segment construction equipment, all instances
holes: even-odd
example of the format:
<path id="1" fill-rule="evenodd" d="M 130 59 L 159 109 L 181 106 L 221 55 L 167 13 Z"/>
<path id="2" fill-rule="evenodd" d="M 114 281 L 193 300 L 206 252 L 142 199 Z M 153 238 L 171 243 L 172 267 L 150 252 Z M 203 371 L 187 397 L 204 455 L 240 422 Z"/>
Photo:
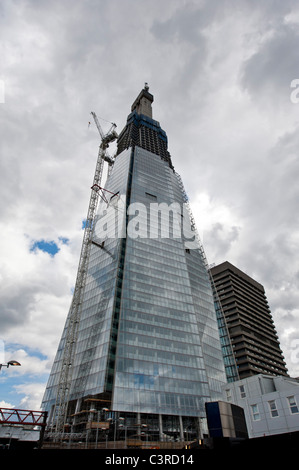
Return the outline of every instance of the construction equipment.
<path id="1" fill-rule="evenodd" d="M 94 112 L 91 112 L 97 127 L 101 136 L 101 141 L 100 150 L 102 149 L 104 152 L 102 156 L 102 159 L 107 162 L 108 162 L 109 165 L 113 165 L 114 161 L 114 158 L 112 158 L 105 153 L 106 149 L 108 148 L 110 143 L 116 140 L 118 136 L 116 132 L 115 131 L 116 125 L 115 123 L 111 123 L 112 125 L 109 131 L 105 134 L 104 134 L 99 122 L 98 118 Z"/>
<path id="2" fill-rule="evenodd" d="M 99 193 L 95 188 L 101 188 L 101 181 L 103 172 L 104 162 L 107 162 L 109 166 L 113 166 L 114 160 L 106 153 L 110 143 L 116 140 L 118 136 L 115 130 L 117 124 L 111 123 L 113 125 L 105 135 L 95 113 L 91 112 L 101 137 L 101 144 L 100 144 L 87 215 L 84 232 L 77 276 L 72 301 L 69 312 L 66 326 L 65 345 L 63 353 L 62 362 L 58 385 L 56 400 L 52 416 L 51 423 L 58 435 L 62 435 L 65 425 L 69 400 L 72 376 L 72 369 L 78 333 L 78 328 L 80 321 L 83 297 L 86 281 L 88 264 L 92 240 L 92 234 L 94 226 L 94 220 L 98 203 Z"/>

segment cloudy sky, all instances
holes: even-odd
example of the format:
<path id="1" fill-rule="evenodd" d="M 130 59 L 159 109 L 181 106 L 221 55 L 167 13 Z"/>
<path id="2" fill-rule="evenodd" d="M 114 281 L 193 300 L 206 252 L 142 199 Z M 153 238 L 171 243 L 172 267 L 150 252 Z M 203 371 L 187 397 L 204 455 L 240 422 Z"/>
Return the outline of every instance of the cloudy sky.
<path id="1" fill-rule="evenodd" d="M 86 216 L 100 137 L 89 112 L 96 112 L 105 131 L 110 127 L 108 121 L 117 122 L 119 132 L 124 125 L 132 103 L 147 81 L 154 96 L 153 114 L 168 135 L 169 148 L 176 171 L 182 175 L 210 265 L 228 260 L 264 285 L 290 375 L 299 377 L 299 231 L 298 216 L 299 194 L 299 106 L 295 80 L 299 78 L 299 4 L 294 0 L 150 0 L 2 0 L 0 4 L 0 230 L 0 346 L 1 362 L 16 358 L 23 365 L 17 368 L 2 369 L 0 379 L 0 405 L 39 409 L 46 382 L 71 300 L 83 235 L 82 222 Z"/>

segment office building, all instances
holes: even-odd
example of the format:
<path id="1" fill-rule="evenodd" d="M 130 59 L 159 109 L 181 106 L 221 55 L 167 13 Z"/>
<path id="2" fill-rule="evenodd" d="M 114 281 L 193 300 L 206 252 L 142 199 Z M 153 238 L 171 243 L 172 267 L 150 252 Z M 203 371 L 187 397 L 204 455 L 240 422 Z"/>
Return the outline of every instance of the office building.
<path id="1" fill-rule="evenodd" d="M 61 373 L 68 329 L 72 323 L 69 313 L 43 400 L 43 408 L 49 411 L 49 421 L 54 427 L 57 419 L 57 395 L 63 381 L 67 405 L 64 418 L 64 430 L 67 426 L 74 432 L 99 431 L 99 440 L 106 431 L 115 437 L 146 433 L 146 439 L 181 439 L 198 435 L 205 418 L 205 402 L 219 399 L 226 377 L 209 274 L 202 248 L 198 240 L 181 179 L 174 169 L 168 146 L 166 133 L 152 116 L 153 96 L 146 85 L 133 104 L 125 126 L 118 138 L 116 156 L 105 185 L 105 197 L 101 198 L 93 228 L 84 292 L 80 304 L 80 316 L 75 318 L 78 325 L 71 363 L 71 378 L 67 387 Z"/>
<path id="2" fill-rule="evenodd" d="M 226 322 L 229 338 L 232 345 L 240 379 L 257 374 L 288 375 L 286 366 L 279 342 L 266 296 L 264 288 L 261 284 L 227 261 L 211 268 L 211 273 Z"/>

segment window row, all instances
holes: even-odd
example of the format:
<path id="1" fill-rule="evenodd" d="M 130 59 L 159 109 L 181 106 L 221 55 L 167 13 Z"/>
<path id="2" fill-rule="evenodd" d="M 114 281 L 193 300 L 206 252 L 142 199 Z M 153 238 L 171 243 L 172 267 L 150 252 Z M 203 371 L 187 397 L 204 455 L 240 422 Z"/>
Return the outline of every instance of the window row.
<path id="1" fill-rule="evenodd" d="M 167 338 L 170 340 L 172 340 L 190 344 L 198 344 L 199 340 L 198 334 L 193 334 L 188 330 L 187 332 L 181 328 L 173 325 L 171 321 L 162 327 L 158 325 L 152 323 L 141 321 L 140 319 L 136 319 L 136 321 L 131 321 L 126 319 L 123 321 L 121 321 L 119 331 L 127 332 L 131 333 L 136 336 L 140 334 L 150 336 L 157 338 Z"/>
<path id="2" fill-rule="evenodd" d="M 206 372 L 204 369 L 194 368 L 188 368 L 186 371 L 186 367 L 182 366 L 159 363 L 152 362 L 151 360 L 146 361 L 142 361 L 137 359 L 132 359 L 122 358 L 118 357 L 116 365 L 116 373 L 121 372 L 127 374 L 144 374 L 148 376 L 154 377 L 168 377 L 176 379 L 182 379 L 186 380 L 186 375 L 189 379 L 187 380 L 198 381 L 202 383 L 207 382 Z"/>
<path id="3" fill-rule="evenodd" d="M 174 300 L 177 298 L 177 300 L 186 301 L 190 301 L 191 292 L 188 287 L 180 284 L 172 285 L 166 280 L 159 282 L 149 278 L 149 282 L 143 281 L 140 276 L 140 279 L 136 279 L 134 275 L 135 279 L 131 279 L 126 277 L 124 281 L 124 291 L 123 295 L 126 297 L 131 297 L 127 293 L 131 290 L 140 292 L 144 292 L 159 296 L 169 297 Z"/>
<path id="4" fill-rule="evenodd" d="M 202 402 L 205 396 L 209 398 L 209 390 L 202 397 L 182 394 L 172 394 L 165 392 L 134 390 L 124 389 L 120 387 L 116 387 L 114 398 L 114 406 L 123 405 L 128 405 L 128 409 L 130 410 L 134 404 L 138 407 L 142 406 L 143 410 L 146 406 L 152 407 L 152 413 L 175 414 L 183 414 L 181 409 L 189 409 L 197 412 L 203 408 Z"/>
<path id="5" fill-rule="evenodd" d="M 194 356 L 190 356 L 185 354 L 179 353 L 173 353 L 169 351 L 163 351 L 155 350 L 148 348 L 118 344 L 118 356 L 124 358 L 146 360 L 152 360 L 157 363 L 164 363 L 170 365 L 179 365 L 187 367 L 203 369 L 204 365 L 202 358 Z"/>
<path id="6" fill-rule="evenodd" d="M 125 332 L 120 332 L 118 340 L 120 344 L 129 345 L 138 347 L 139 346 L 149 348 L 156 350 L 166 351 L 188 354 L 194 356 L 201 356 L 201 349 L 198 341 L 194 343 L 179 342 L 169 338 L 158 338 L 144 334 L 137 334 Z"/>
<path id="7" fill-rule="evenodd" d="M 143 322 L 146 327 L 156 326 L 160 326 L 164 328 L 175 329 L 179 331 L 198 334 L 198 328 L 195 317 L 194 315 L 187 314 L 179 310 L 174 310 L 157 306 L 137 302 L 133 304 L 123 305 L 121 321 L 127 322 L 129 320 L 142 323 Z"/>
<path id="8" fill-rule="evenodd" d="M 286 397 L 286 399 L 290 413 L 291 414 L 298 414 L 299 410 L 295 396 L 288 396 L 290 397 Z M 278 417 L 279 415 L 279 411 L 277 405 L 276 400 L 269 400 L 268 403 L 269 411 L 272 418 Z M 252 404 L 251 407 L 252 416 L 254 421 L 260 420 L 261 418 L 258 404 Z"/>
<path id="9" fill-rule="evenodd" d="M 116 373 L 115 383 L 115 387 L 127 388 L 133 390 L 152 390 L 165 392 L 171 390 L 172 395 L 178 393 L 197 395 L 202 396 L 204 390 L 206 394 L 207 384 L 203 383 L 197 380 L 193 381 L 184 377 L 181 379 L 177 378 L 156 376 L 156 377 L 146 375 L 142 373 L 136 373 L 132 374 L 122 373 Z"/>

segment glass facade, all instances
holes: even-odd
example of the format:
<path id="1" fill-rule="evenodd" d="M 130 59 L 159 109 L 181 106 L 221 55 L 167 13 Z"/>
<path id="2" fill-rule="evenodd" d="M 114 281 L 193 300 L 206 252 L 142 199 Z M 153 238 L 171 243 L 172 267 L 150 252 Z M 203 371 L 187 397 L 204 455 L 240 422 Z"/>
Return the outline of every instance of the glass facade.
<path id="1" fill-rule="evenodd" d="M 87 277 L 82 304 L 82 308 L 72 374 L 72 385 L 70 393 L 70 401 L 86 396 L 100 393 L 104 391 L 106 378 L 113 313 L 116 301 L 120 296 L 119 288 L 117 284 L 118 272 L 118 261 L 121 239 L 116 236 L 114 219 L 115 211 L 108 211 L 106 201 L 101 200 L 95 223 L 93 238 L 97 244 L 92 244 L 90 253 Z M 125 151 L 115 162 L 113 174 L 109 177 L 109 188 L 112 193 L 116 188 L 120 195 L 119 201 L 125 204 L 130 158 L 131 151 Z M 43 400 L 43 408 L 49 410 L 55 403 L 67 328 L 68 328 L 68 319 L 67 319 Z M 118 214 L 119 229 L 121 233 L 121 225 L 125 223 L 124 210 Z M 105 240 L 98 237 L 104 233 L 105 233 Z M 103 218 L 105 222 L 103 231 L 101 227 Z"/>
<path id="2" fill-rule="evenodd" d="M 196 435 L 200 420 L 205 418 L 205 402 L 220 399 L 222 385 L 226 382 L 226 378 L 212 289 L 203 254 L 192 230 L 191 218 L 185 206 L 185 197 L 180 178 L 174 170 L 167 148 L 167 138 L 156 120 L 151 126 L 151 118 L 137 115 L 135 109 L 118 140 L 118 153 L 105 185 L 105 197 L 101 199 L 93 228 L 86 283 L 83 295 L 82 306 L 72 370 L 72 379 L 69 394 L 69 421 L 87 410 L 83 402 L 89 401 L 103 419 L 114 420 L 114 438 L 119 430 L 116 425 L 119 416 L 134 426 L 142 421 L 161 437 L 166 432 L 184 438 L 184 433 Z M 55 404 L 69 319 L 67 319 L 45 393 L 42 407 L 50 412 Z M 141 92 L 141 98 L 152 96 L 147 92 Z"/>
<path id="3" fill-rule="evenodd" d="M 171 236 L 174 230 L 174 218 L 171 222 L 171 215 L 163 222 L 152 215 L 157 207 L 168 208 L 174 203 L 178 203 L 173 208 L 181 211 L 172 216 L 180 219 L 183 215 L 183 198 L 176 175 L 166 162 L 158 156 L 136 146 L 132 156 L 133 161 L 132 186 L 130 200 L 132 216 L 128 223 L 134 222 L 134 208 L 138 213 L 139 228 L 126 238 L 126 247 L 123 284 L 115 370 L 115 377 L 113 393 L 113 406 L 114 410 L 190 416 L 204 416 L 204 401 L 220 396 L 220 386 L 226 381 L 210 282 L 199 249 L 186 249 L 184 237 L 179 231 L 178 237 Z"/>

